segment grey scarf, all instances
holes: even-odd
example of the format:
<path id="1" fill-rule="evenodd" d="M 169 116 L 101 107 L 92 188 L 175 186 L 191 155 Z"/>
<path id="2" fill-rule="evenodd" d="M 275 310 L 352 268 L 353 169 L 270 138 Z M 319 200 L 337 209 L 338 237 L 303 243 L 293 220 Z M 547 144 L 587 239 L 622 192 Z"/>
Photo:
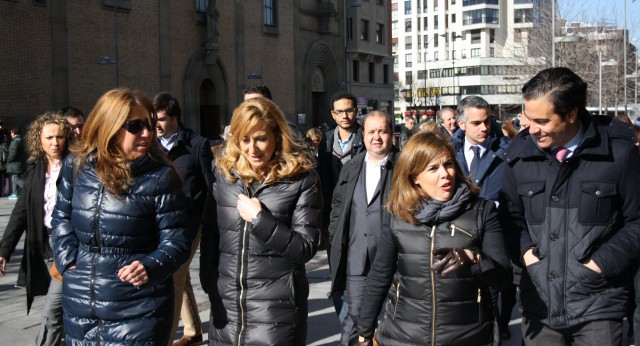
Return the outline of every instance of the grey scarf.
<path id="1" fill-rule="evenodd" d="M 431 225 L 440 223 L 448 220 L 458 215 L 459 213 L 471 199 L 473 196 L 471 191 L 466 184 L 457 184 L 455 193 L 450 200 L 443 202 L 431 199 L 428 201 L 424 201 L 421 203 L 421 207 L 416 213 L 416 219 L 422 223 Z"/>

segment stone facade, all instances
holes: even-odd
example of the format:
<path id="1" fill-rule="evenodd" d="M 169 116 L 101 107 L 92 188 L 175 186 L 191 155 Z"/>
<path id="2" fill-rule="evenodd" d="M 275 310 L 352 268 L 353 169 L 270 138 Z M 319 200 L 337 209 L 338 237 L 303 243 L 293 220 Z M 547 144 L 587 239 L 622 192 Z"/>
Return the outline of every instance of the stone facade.
<path id="1" fill-rule="evenodd" d="M 215 26 L 211 26 L 213 15 L 204 9 L 196 10 L 197 2 L 206 5 L 207 1 L 181 0 L 155 0 L 141 1 L 119 0 L 70 0 L 64 1 L 0 0 L 0 21 L 2 56 L 0 60 L 3 82 L 0 86 L 0 116 L 8 127 L 17 124 L 25 125 L 38 114 L 70 105 L 80 108 L 88 115 L 98 97 L 108 90 L 117 86 L 138 89 L 151 97 L 161 91 L 169 91 L 180 99 L 186 125 L 212 139 L 216 139 L 230 119 L 234 107 L 241 102 L 244 87 L 261 81 L 271 89 L 274 99 L 290 120 L 304 129 L 326 123 L 333 125 L 329 111 L 329 100 L 332 94 L 341 90 L 341 83 L 345 80 L 344 11 L 345 3 L 341 0 L 316 0 L 276 1 L 276 26 L 264 26 L 264 1 L 210 0 L 217 10 Z M 218 32 L 214 45 L 207 44 L 212 29 Z M 392 100 L 392 85 L 390 81 L 386 98 Z M 372 89 L 380 89 L 380 85 L 372 85 Z M 113 11 L 117 2 L 118 12 Z"/>

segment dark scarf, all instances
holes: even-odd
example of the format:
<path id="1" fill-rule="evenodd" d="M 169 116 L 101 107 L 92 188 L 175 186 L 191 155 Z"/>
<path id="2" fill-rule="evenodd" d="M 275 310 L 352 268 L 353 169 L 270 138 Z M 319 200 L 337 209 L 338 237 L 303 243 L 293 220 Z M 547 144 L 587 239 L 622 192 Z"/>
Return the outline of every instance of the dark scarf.
<path id="1" fill-rule="evenodd" d="M 456 216 L 464 209 L 467 203 L 472 199 L 473 195 L 467 184 L 457 184 L 455 193 L 450 200 L 444 202 L 431 199 L 427 201 L 422 201 L 421 208 L 415 213 L 416 219 L 422 223 L 431 225 L 440 223 Z"/>

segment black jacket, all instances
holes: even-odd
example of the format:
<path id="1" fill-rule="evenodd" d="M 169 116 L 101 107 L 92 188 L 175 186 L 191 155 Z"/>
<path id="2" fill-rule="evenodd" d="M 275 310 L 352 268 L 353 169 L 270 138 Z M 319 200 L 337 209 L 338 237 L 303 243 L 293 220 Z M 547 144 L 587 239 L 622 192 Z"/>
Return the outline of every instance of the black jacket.
<path id="1" fill-rule="evenodd" d="M 322 200 L 317 173 L 313 170 L 288 179 L 277 181 L 267 185 L 254 184 L 251 188 L 245 187 L 239 178 L 234 184 L 227 180 L 216 169 L 210 193 L 207 199 L 201 244 L 200 273 L 201 282 L 211 301 L 211 321 L 209 331 L 209 345 L 304 345 L 306 341 L 307 300 L 309 291 L 305 265 L 317 253 L 322 207 Z M 237 203 L 239 193 L 258 198 L 262 204 L 262 211 L 258 214 L 254 223 L 247 222 L 238 214 Z"/>
<path id="2" fill-rule="evenodd" d="M 342 169 L 343 165 L 340 159 L 333 154 L 334 136 L 335 128 L 325 133 L 318 150 L 318 165 L 320 173 L 320 177 L 324 202 L 323 227 L 328 227 L 331 208 L 332 195 Z M 366 150 L 363 141 L 362 129 L 357 123 L 352 140 L 352 149 L 349 155 L 353 159 L 357 154 Z"/>
<path id="3" fill-rule="evenodd" d="M 351 202 L 358 179 L 363 166 L 366 153 L 366 151 L 359 154 L 345 164 L 340 174 L 340 177 L 333 194 L 333 200 L 331 204 L 329 230 L 332 245 L 331 247 L 330 262 L 332 284 L 330 292 L 332 294 L 336 291 L 344 291 L 346 288 L 346 265 L 349 241 L 349 229 L 351 209 Z M 385 169 L 385 173 L 381 177 L 382 182 L 380 192 L 381 199 L 379 200 L 383 210 L 387 194 L 390 189 L 393 170 L 399 152 L 397 148 L 393 147 L 386 164 Z"/>
<path id="4" fill-rule="evenodd" d="M 540 261 L 525 268 L 522 273 L 521 294 L 524 315 L 554 328 L 564 328 L 595 320 L 624 318 L 629 292 L 625 284 L 625 275 L 631 264 L 640 257 L 640 185 L 637 180 L 640 175 L 640 156 L 634 145 L 635 135 L 627 126 L 606 117 L 580 116 L 584 135 L 573 156 L 561 163 L 548 153 L 539 148 L 527 130 L 517 135 L 506 153 L 506 162 L 500 205 L 501 218 L 508 233 L 514 262 L 520 262 L 520 256 L 531 247 Z M 591 259 L 601 268 L 602 274 L 595 273 L 581 263 Z"/>
<path id="5" fill-rule="evenodd" d="M 379 312 L 386 298 L 387 302 L 383 320 L 378 329 L 377 340 L 382 345 L 490 345 L 493 339 L 492 307 L 489 286 L 500 288 L 511 283 L 511 270 L 494 202 L 477 199 L 469 204 L 462 213 L 448 221 L 433 225 L 407 223 L 395 217 L 391 218 L 390 231 L 383 229 L 376 258 L 367 279 L 367 286 L 358 322 L 358 332 L 365 337 L 372 337 Z M 430 270 L 434 259 L 431 254 L 435 248 L 474 248 L 480 251 L 480 262 L 457 270 L 444 277 L 439 273 Z"/>
<path id="6" fill-rule="evenodd" d="M 27 312 L 29 312 L 35 296 L 46 295 L 51 279 L 48 266 L 45 260 L 51 253 L 48 235 L 44 227 L 44 191 L 46 168 L 46 162 L 40 162 L 28 167 L 25 178 L 24 191 L 19 197 L 15 205 L 0 244 L 0 256 L 9 261 L 23 233 L 26 233 L 24 251 L 18 277 L 18 285 L 26 286 L 27 300 Z"/>
<path id="7" fill-rule="evenodd" d="M 148 154 L 131 163 L 132 185 L 123 196 L 114 196 L 105 189 L 95 170 L 95 159 L 91 158 L 78 170 L 75 187 L 73 183 L 72 155 L 68 156 L 63 165 L 58 183 L 58 195 L 52 222 L 56 266 L 63 275 L 62 303 L 67 344 L 142 344 L 167 345 L 171 328 L 174 296 L 171 276 L 189 256 L 194 233 L 186 228 L 185 199 L 181 189 L 181 182 L 175 170 L 162 162 L 158 156 Z M 148 283 L 138 287 L 117 278 L 118 269 L 137 260 L 144 264 L 148 277 Z M 70 264 L 75 262 L 75 269 L 69 269 Z"/>
<path id="8" fill-rule="evenodd" d="M 24 172 L 26 167 L 27 153 L 24 147 L 23 141 L 20 135 L 15 135 L 9 146 L 7 160 L 7 173 L 19 174 Z"/>
<path id="9" fill-rule="evenodd" d="M 200 224 L 208 189 L 210 185 L 213 173 L 211 168 L 213 157 L 210 145 L 208 140 L 180 124 L 181 128 L 178 134 L 176 143 L 167 154 L 174 164 L 183 181 L 183 191 L 188 202 L 186 211 L 189 217 L 189 223 L 197 225 Z"/>

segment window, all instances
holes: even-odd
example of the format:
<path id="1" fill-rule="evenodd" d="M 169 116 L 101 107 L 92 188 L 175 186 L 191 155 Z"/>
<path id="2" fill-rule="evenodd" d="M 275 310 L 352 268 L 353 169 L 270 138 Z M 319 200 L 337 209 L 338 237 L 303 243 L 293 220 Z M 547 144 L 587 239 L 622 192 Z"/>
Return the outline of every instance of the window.
<path id="1" fill-rule="evenodd" d="M 369 82 L 371 83 L 375 83 L 375 63 L 369 63 Z"/>
<path id="2" fill-rule="evenodd" d="M 433 2 L 434 4 L 433 9 L 434 7 L 434 11 L 438 11 L 438 4 L 439 0 L 434 0 Z"/>
<path id="3" fill-rule="evenodd" d="M 422 40 L 421 42 L 422 37 L 423 36 L 419 35 L 417 37 L 417 46 L 419 49 L 422 48 Z M 420 60 L 421 59 L 417 60 L 420 61 Z"/>
<path id="4" fill-rule="evenodd" d="M 439 45 L 439 36 L 438 34 L 434 34 L 433 39 L 434 46 L 436 49 Z"/>
<path id="5" fill-rule="evenodd" d="M 389 65 L 387 64 L 383 64 L 383 83 L 385 84 L 389 84 Z"/>
<path id="6" fill-rule="evenodd" d="M 353 68 L 352 70 L 353 76 L 352 80 L 356 82 L 360 80 L 359 75 L 359 61 L 355 60 L 352 62 Z"/>
<path id="7" fill-rule="evenodd" d="M 434 29 L 438 29 L 438 15 L 435 15 L 434 18 Z"/>
<path id="8" fill-rule="evenodd" d="M 380 44 L 384 44 L 385 42 L 385 32 L 384 25 L 382 24 L 376 24 L 376 43 Z"/>
<path id="9" fill-rule="evenodd" d="M 461 49 L 461 58 L 467 58 L 466 49 Z"/>
<path id="10" fill-rule="evenodd" d="M 349 17 L 348 19 L 347 17 L 347 36 L 348 40 L 353 40 L 353 18 Z"/>
<path id="11" fill-rule="evenodd" d="M 411 1 L 405 1 L 404 5 L 405 11 L 405 15 L 407 15 L 411 14 Z"/>
<path id="12" fill-rule="evenodd" d="M 533 21 L 533 9 L 515 9 L 514 12 L 514 23 L 532 23 Z"/>
<path id="13" fill-rule="evenodd" d="M 405 67 L 412 67 L 412 54 L 405 54 Z"/>
<path id="14" fill-rule="evenodd" d="M 434 53 L 434 60 L 437 61 L 439 60 L 439 53 L 440 52 L 436 51 Z"/>
<path id="15" fill-rule="evenodd" d="M 495 49 L 494 47 L 490 47 L 490 57 L 495 57 Z"/>
<path id="16" fill-rule="evenodd" d="M 423 30 L 426 31 L 428 30 L 428 17 L 424 16 L 426 17 L 423 17 Z"/>
<path id="17" fill-rule="evenodd" d="M 394 21 L 392 21 L 392 31 L 395 33 L 397 31 L 398 27 L 398 21 L 396 20 Z"/>
<path id="18" fill-rule="evenodd" d="M 499 0 L 463 0 L 463 6 L 470 6 L 480 4 L 499 5 Z"/>
<path id="19" fill-rule="evenodd" d="M 456 21 L 456 14 L 454 13 L 452 14 L 451 15 L 451 23 L 455 23 Z"/>
<path id="20" fill-rule="evenodd" d="M 405 32 L 412 32 L 412 20 L 408 19 L 409 20 L 405 20 Z"/>
<path id="21" fill-rule="evenodd" d="M 276 25 L 276 1 L 278 0 L 264 0 L 264 25 L 267 26 L 275 27 Z"/>
<path id="22" fill-rule="evenodd" d="M 471 49 L 471 58 L 476 58 L 480 57 L 480 48 L 475 48 Z"/>
<path id="23" fill-rule="evenodd" d="M 370 21 L 362 19 L 364 20 L 361 20 L 361 35 L 360 39 L 364 41 L 369 41 L 369 22 Z"/>
<path id="24" fill-rule="evenodd" d="M 394 68 L 397 69 L 398 67 L 398 57 L 396 54 L 394 57 L 393 55 L 394 61 Z"/>
<path id="25" fill-rule="evenodd" d="M 426 50 L 428 47 L 428 43 L 429 43 L 428 39 L 428 35 L 424 35 L 423 37 L 424 47 Z"/>
<path id="26" fill-rule="evenodd" d="M 417 78 L 422 80 L 427 79 L 427 70 L 418 70 Z"/>
<path id="27" fill-rule="evenodd" d="M 439 78 L 440 76 L 440 70 L 438 69 L 432 69 L 430 70 L 429 71 L 429 77 L 433 79 L 435 78 Z"/>
<path id="28" fill-rule="evenodd" d="M 412 49 L 412 37 L 410 36 L 406 36 L 405 39 L 405 49 Z"/>
<path id="29" fill-rule="evenodd" d="M 495 29 L 490 29 L 490 43 L 495 43 Z"/>
<path id="30" fill-rule="evenodd" d="M 499 9 L 494 9 L 486 8 L 482 9 L 463 12 L 463 25 L 469 25 L 482 23 L 489 24 L 499 24 Z"/>
<path id="31" fill-rule="evenodd" d="M 405 84 L 409 85 L 413 83 L 413 78 L 412 73 L 411 71 L 407 71 L 405 74 Z M 410 96 L 411 92 L 409 89 L 409 94 Z"/>
<path id="32" fill-rule="evenodd" d="M 471 42 L 472 44 L 476 44 L 481 43 L 481 31 L 479 30 L 472 30 L 471 33 Z"/>

